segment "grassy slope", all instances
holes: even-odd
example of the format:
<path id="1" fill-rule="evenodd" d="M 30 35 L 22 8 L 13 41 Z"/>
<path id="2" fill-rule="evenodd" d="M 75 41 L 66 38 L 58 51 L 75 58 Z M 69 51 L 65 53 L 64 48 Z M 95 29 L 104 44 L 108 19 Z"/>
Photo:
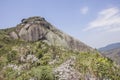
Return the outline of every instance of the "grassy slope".
<path id="1" fill-rule="evenodd" d="M 7 80 L 27 80 L 31 78 L 35 78 L 39 80 L 53 80 L 55 79 L 53 73 L 52 74 L 52 69 L 58 66 L 62 63 L 68 59 L 72 56 L 75 56 L 76 58 L 76 62 L 74 68 L 80 72 L 82 74 L 81 79 L 85 80 L 84 79 L 85 75 L 87 74 L 91 74 L 96 77 L 100 79 L 106 78 L 108 79 L 115 80 L 119 80 L 120 78 L 120 71 L 119 66 L 118 66 L 112 61 L 111 60 L 100 55 L 96 51 L 96 53 L 87 52 L 89 53 L 79 52 L 75 52 L 66 50 L 60 47 L 53 46 L 49 46 L 45 43 L 40 41 L 36 42 L 26 42 L 19 40 L 13 40 L 7 36 L 9 30 L 3 31 L 5 30 L 1 30 L 0 33 L 0 79 Z M 33 62 L 35 63 L 29 62 L 21 62 L 20 60 L 20 56 L 26 55 L 26 56 L 30 54 L 35 55 L 38 60 L 39 61 Z M 23 70 L 17 71 L 19 70 L 15 70 L 12 68 L 8 68 L 7 65 L 10 64 L 14 64 L 18 66 L 20 66 L 26 64 L 28 65 L 28 68 L 26 68 Z M 58 60 L 53 64 L 51 65 L 48 63 L 52 61 L 56 59 Z"/>

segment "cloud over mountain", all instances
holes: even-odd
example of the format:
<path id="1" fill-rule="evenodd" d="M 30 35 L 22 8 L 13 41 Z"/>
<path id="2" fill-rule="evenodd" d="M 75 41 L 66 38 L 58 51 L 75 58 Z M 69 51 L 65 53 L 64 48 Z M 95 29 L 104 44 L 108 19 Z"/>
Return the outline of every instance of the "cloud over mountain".
<path id="1" fill-rule="evenodd" d="M 93 30 L 100 30 L 108 32 L 120 31 L 120 9 L 119 9 L 115 7 L 111 8 L 105 9 L 99 12 L 97 18 L 89 23 L 88 25 L 89 26 L 85 28 L 84 31 Z"/>

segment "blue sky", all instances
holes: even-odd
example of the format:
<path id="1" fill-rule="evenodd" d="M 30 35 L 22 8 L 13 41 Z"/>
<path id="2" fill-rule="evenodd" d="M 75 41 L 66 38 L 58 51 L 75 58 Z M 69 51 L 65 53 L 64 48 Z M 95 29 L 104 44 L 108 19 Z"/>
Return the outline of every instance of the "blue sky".
<path id="1" fill-rule="evenodd" d="M 45 17 L 45 19 L 58 28 L 66 33 L 67 33 L 80 40 L 85 43 L 94 48 L 98 48 L 106 45 L 111 43 L 120 42 L 120 0 L 0 0 L 0 26 L 1 30 L 3 28 L 13 27 L 17 25 L 17 24 L 21 22 L 21 19 L 26 18 L 33 16 L 40 16 Z"/>

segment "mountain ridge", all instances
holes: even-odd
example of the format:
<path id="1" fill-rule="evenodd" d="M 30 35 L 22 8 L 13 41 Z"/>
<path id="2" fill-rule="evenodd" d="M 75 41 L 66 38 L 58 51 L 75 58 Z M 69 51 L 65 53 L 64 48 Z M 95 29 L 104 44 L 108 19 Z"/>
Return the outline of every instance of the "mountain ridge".
<path id="1" fill-rule="evenodd" d="M 74 50 L 81 51 L 93 50 L 93 49 L 82 42 L 72 37 L 67 34 L 56 28 L 48 22 L 44 19 L 46 18 L 35 16 L 37 17 L 31 17 L 26 19 L 22 19 L 20 24 L 17 25 L 15 30 L 12 31 L 8 34 L 14 39 L 21 39 L 27 41 L 35 41 L 42 40 L 48 43 L 49 44 L 58 46 L 62 46 L 62 47 Z"/>
<path id="2" fill-rule="evenodd" d="M 99 48 L 98 50 L 102 51 L 106 51 L 111 49 L 120 48 L 120 42 L 116 42 L 118 43 L 112 43 L 104 47 Z"/>

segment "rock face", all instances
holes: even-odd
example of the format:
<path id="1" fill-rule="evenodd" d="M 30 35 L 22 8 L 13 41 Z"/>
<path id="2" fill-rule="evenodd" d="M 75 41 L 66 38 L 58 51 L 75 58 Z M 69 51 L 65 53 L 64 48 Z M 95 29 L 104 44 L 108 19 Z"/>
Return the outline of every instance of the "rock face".
<path id="1" fill-rule="evenodd" d="M 80 51 L 89 51 L 93 49 L 89 47 L 83 43 L 78 40 L 77 40 L 70 36 L 55 28 L 55 27 L 45 20 L 45 18 L 39 17 L 31 17 L 27 19 L 24 19 L 20 22 L 23 22 L 18 25 L 17 26 L 15 30 L 16 31 L 11 33 L 12 38 L 16 39 L 19 38 L 26 41 L 37 41 L 42 40 L 47 43 L 51 45 L 60 46 L 64 47 L 64 48 Z"/>

